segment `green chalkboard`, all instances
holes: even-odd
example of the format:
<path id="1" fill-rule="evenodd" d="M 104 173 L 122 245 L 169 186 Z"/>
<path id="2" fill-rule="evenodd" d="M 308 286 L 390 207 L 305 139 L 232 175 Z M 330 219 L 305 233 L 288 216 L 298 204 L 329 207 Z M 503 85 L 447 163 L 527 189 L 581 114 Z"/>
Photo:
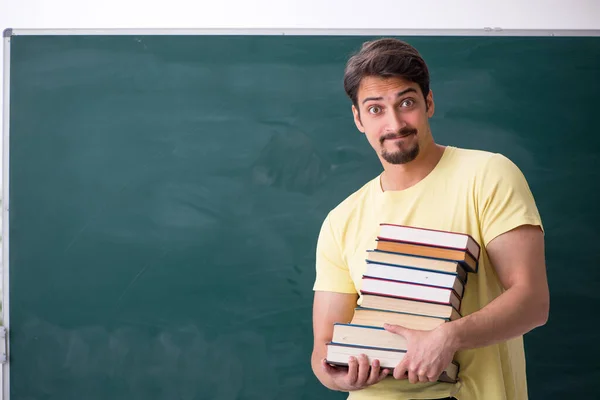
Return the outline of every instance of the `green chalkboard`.
<path id="1" fill-rule="evenodd" d="M 249 399 L 343 399 L 345 395 L 326 391 L 312 375 L 309 359 L 312 347 L 311 314 L 315 243 L 322 220 L 330 209 L 381 170 L 365 138 L 356 131 L 342 86 L 344 61 L 368 36 L 339 36 L 15 35 L 10 38 L 10 237 L 10 400 L 77 399 Z M 430 66 L 437 111 L 431 125 L 438 143 L 503 152 L 523 170 L 530 182 L 546 227 L 547 264 L 552 295 L 549 324 L 525 337 L 530 399 L 594 398 L 600 373 L 595 314 L 600 302 L 598 256 L 599 231 L 600 135 L 597 123 L 600 104 L 600 37 L 479 37 L 405 37 L 420 50 Z"/>

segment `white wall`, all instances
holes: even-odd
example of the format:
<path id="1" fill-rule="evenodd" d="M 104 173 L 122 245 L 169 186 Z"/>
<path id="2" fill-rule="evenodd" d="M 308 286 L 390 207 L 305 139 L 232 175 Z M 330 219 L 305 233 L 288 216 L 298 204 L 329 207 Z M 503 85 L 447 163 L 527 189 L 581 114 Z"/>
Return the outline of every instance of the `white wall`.
<path id="1" fill-rule="evenodd" d="M 107 0 L 94 2 L 77 0 L 0 0 L 0 27 L 29 28 L 139 28 L 258 27 L 290 28 L 294 27 L 325 28 L 479 28 L 487 26 L 496 26 L 508 29 L 598 29 L 600 25 L 600 2 L 596 0 L 424 0 L 417 1 L 385 0 L 370 1 L 358 0 L 215 0 L 211 1 L 193 0 Z"/>

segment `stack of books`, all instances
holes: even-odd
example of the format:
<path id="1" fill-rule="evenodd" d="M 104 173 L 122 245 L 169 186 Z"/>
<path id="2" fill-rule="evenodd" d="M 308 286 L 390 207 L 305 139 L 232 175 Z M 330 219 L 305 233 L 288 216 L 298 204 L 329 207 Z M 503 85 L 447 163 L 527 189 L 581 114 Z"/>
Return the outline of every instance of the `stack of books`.
<path id="1" fill-rule="evenodd" d="M 444 323 L 461 317 L 460 309 L 469 273 L 477 273 L 480 246 L 471 236 L 460 233 L 381 223 L 373 249 L 366 250 L 366 270 L 362 279 L 362 303 L 355 310 L 352 320 L 348 323 L 335 323 L 331 342 L 327 344 L 327 362 L 336 365 L 347 365 L 349 357 L 364 354 L 371 360 L 377 358 L 382 368 L 393 369 L 403 358 L 407 350 L 406 338 L 383 329 L 383 324 L 388 323 L 418 330 L 432 330 Z M 438 381 L 454 383 L 458 378 L 459 364 L 454 360 L 441 375 Z"/>

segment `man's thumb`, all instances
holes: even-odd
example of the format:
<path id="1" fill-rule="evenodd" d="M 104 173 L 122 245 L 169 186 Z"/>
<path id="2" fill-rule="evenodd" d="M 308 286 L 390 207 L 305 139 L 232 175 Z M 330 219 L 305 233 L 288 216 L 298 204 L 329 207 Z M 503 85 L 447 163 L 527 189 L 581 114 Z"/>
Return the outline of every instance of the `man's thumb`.
<path id="1" fill-rule="evenodd" d="M 397 325 L 385 323 L 383 327 L 384 327 L 384 329 L 392 333 L 400 335 L 406 337 L 409 330 L 406 328 L 399 325 Z"/>

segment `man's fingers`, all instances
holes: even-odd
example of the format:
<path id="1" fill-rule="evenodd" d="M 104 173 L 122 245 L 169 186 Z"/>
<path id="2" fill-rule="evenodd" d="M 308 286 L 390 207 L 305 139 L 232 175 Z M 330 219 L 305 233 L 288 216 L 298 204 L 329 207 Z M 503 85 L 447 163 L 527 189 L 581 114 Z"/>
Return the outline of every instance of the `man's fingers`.
<path id="1" fill-rule="evenodd" d="M 429 370 L 427 374 L 427 378 L 429 382 L 433 382 L 437 381 L 439 377 L 443 371 L 437 372 L 439 371 L 433 371 Z"/>
<path id="2" fill-rule="evenodd" d="M 428 374 L 427 377 L 428 381 L 430 382 L 434 382 L 438 380 L 439 376 L 439 375 L 432 374 Z"/>
<path id="3" fill-rule="evenodd" d="M 380 361 L 376 359 L 371 363 L 370 373 L 367 382 L 368 385 L 372 385 L 378 382 L 386 376 L 387 374 L 388 373 L 384 374 L 380 367 Z"/>
<path id="4" fill-rule="evenodd" d="M 356 358 L 352 356 L 349 359 L 348 364 L 347 383 L 352 386 L 356 384 L 358 376 L 358 362 Z"/>
<path id="5" fill-rule="evenodd" d="M 404 362 L 400 362 L 394 369 L 393 373 L 393 377 L 396 379 L 406 379 L 407 367 L 405 363 Z"/>
<path id="6" fill-rule="evenodd" d="M 380 371 L 380 365 L 379 360 L 376 359 L 372 361 L 369 372 L 368 378 L 366 382 L 367 385 L 371 385 L 377 382 Z"/>
<path id="7" fill-rule="evenodd" d="M 416 368 L 409 368 L 408 371 L 408 378 L 411 384 L 412 382 L 413 384 L 419 382 L 419 377 Z"/>
<path id="8" fill-rule="evenodd" d="M 369 377 L 370 368 L 369 361 L 366 355 L 362 354 L 358 357 L 358 374 L 356 382 L 357 385 L 362 387 L 366 384 Z"/>
<path id="9" fill-rule="evenodd" d="M 429 379 L 427 375 L 427 371 L 423 370 L 419 370 L 418 374 L 417 372 L 418 381 L 421 382 L 429 382 Z"/>
<path id="10" fill-rule="evenodd" d="M 358 357 L 350 357 L 348 361 L 348 367 L 339 367 L 329 364 L 324 357 L 321 361 L 322 369 L 330 376 L 334 378 L 342 378 L 349 387 L 356 389 L 375 384 L 383 379 L 391 373 L 390 369 L 386 368 L 382 370 L 379 360 L 374 360 L 370 366 L 367 355 L 361 355 Z"/>
<path id="11" fill-rule="evenodd" d="M 385 323 L 384 325 L 384 329 L 392 333 L 400 335 L 406 337 L 409 333 L 409 329 L 406 328 L 399 325 L 397 325 Z"/>
<path id="12" fill-rule="evenodd" d="M 389 375 L 390 371 L 390 370 L 386 368 L 382 370 L 381 369 L 378 379 L 379 382 Z"/>

